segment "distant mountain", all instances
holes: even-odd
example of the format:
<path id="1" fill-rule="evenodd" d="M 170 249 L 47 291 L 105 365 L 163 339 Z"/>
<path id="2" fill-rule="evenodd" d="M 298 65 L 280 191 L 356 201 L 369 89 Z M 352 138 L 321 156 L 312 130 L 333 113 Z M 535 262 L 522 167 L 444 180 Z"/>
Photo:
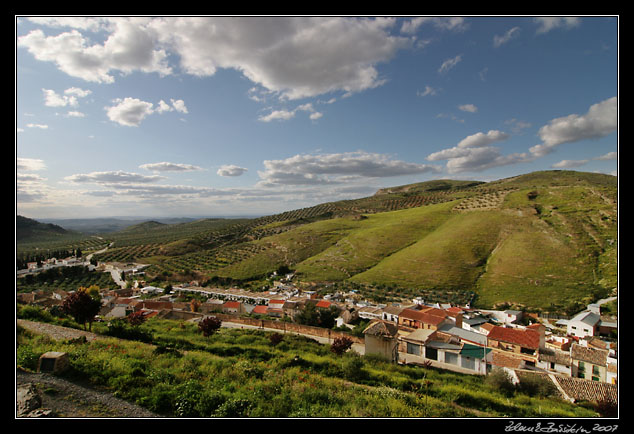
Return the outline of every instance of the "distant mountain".
<path id="1" fill-rule="evenodd" d="M 80 232 L 86 234 L 106 234 L 123 230 L 131 226 L 141 224 L 151 219 L 147 218 L 88 218 L 84 219 L 42 219 L 43 222 L 51 223 L 60 226 L 65 229 Z M 152 219 L 163 224 L 173 224 L 190 222 L 196 220 L 193 218 L 170 218 Z"/>
<path id="2" fill-rule="evenodd" d="M 32 219 L 18 215 L 16 217 L 16 241 L 23 241 L 35 239 L 45 239 L 58 238 L 64 235 L 72 234 L 72 232 L 61 227 L 50 223 L 42 223 Z"/>
<path id="3" fill-rule="evenodd" d="M 572 311 L 612 293 L 618 283 L 618 179 L 613 175 L 555 170 L 535 172 L 490 182 L 437 180 L 381 189 L 374 195 L 357 199 L 325 203 L 264 217 L 241 219 L 202 219 L 185 223 L 167 224 L 160 219 L 139 222 L 105 237 L 113 243 L 106 252 L 96 255 L 99 261 L 135 261 L 152 265 L 146 271 L 148 277 L 172 281 L 232 282 L 246 288 L 261 288 L 270 274 L 283 266 L 291 268 L 300 282 L 364 286 L 378 300 L 421 297 L 427 300 L 450 302 L 475 296 L 475 307 L 491 307 L 505 303 L 562 312 Z"/>

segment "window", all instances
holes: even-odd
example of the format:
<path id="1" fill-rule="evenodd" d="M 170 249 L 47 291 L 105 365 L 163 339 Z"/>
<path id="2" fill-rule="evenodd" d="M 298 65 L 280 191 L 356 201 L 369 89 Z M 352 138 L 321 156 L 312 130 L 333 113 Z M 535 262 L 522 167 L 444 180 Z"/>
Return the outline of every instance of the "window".
<path id="1" fill-rule="evenodd" d="M 458 355 L 454 353 L 449 352 L 445 352 L 445 362 L 450 364 L 457 365 L 458 363 Z"/>
<path id="2" fill-rule="evenodd" d="M 408 342 L 407 345 L 407 353 L 415 355 L 420 356 L 420 345 L 414 344 Z"/>
<path id="3" fill-rule="evenodd" d="M 461 359 L 461 366 L 466 369 L 474 370 L 476 369 L 475 364 L 475 359 L 468 357 L 463 356 Z"/>
<path id="4" fill-rule="evenodd" d="M 427 359 L 436 360 L 438 360 L 438 354 L 437 349 L 429 347 L 426 347 L 425 350 L 425 355 Z"/>

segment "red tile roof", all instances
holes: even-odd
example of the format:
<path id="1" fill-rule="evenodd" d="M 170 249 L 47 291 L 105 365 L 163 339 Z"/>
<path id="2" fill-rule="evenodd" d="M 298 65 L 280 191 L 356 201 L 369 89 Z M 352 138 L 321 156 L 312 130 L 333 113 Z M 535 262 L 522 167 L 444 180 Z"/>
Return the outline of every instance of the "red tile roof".
<path id="1" fill-rule="evenodd" d="M 268 307 L 264 305 L 258 305 L 253 309 L 252 313 L 257 314 L 266 314 Z"/>
<path id="2" fill-rule="evenodd" d="M 241 304 L 240 302 L 234 301 L 228 301 L 224 303 L 223 307 L 228 308 L 239 308 Z"/>
<path id="3" fill-rule="evenodd" d="M 526 348 L 534 349 L 538 349 L 540 344 L 540 333 L 531 329 L 525 329 L 527 330 L 509 328 L 498 326 L 494 326 L 488 335 L 488 339 L 500 341 L 507 343 L 516 344 Z"/>
<path id="4" fill-rule="evenodd" d="M 401 312 L 400 317 L 415 320 L 425 324 L 437 325 L 446 319 L 446 314 L 441 310 L 432 308 L 422 312 L 417 310 L 411 309 L 405 309 Z"/>
<path id="5" fill-rule="evenodd" d="M 331 302 L 324 300 L 320 300 L 316 305 L 316 307 L 327 308 L 329 308 L 331 304 Z"/>

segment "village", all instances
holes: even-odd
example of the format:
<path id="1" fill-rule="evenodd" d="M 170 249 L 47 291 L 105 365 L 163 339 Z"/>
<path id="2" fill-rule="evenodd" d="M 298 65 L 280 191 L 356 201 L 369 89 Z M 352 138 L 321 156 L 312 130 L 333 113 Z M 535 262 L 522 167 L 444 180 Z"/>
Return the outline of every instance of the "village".
<path id="1" fill-rule="evenodd" d="M 399 303 L 379 304 L 362 299 L 355 290 L 346 293 L 308 290 L 295 284 L 293 273 L 280 276 L 272 274 L 273 286 L 260 292 L 248 291 L 238 288 L 218 288 L 202 287 L 196 282 L 166 287 L 147 286 L 143 278 L 144 264 L 101 263 L 94 267 L 99 271 L 110 273 L 120 289 L 101 291 L 102 308 L 96 320 L 107 321 L 125 317 L 133 312 L 142 312 L 144 316 L 197 322 L 207 316 L 216 316 L 225 323 L 245 328 L 256 328 L 302 334 L 329 342 L 344 335 L 353 341 L 353 351 L 385 358 L 395 363 L 433 367 L 474 375 L 487 375 L 494 369 L 504 369 L 516 383 L 525 372 L 542 376 L 553 383 L 564 398 L 574 402 L 583 400 L 617 402 L 617 342 L 609 337 L 616 334 L 617 322 L 612 317 L 601 316 L 601 303 L 591 304 L 571 318 L 551 323 L 548 319 L 516 310 L 486 310 L 448 304 L 428 303 L 419 298 Z M 338 312 L 335 330 L 297 324 L 293 320 L 310 303 L 317 309 L 333 309 Z M 17 293 L 17 301 L 48 308 L 60 304 L 67 295 L 64 291 Z M 362 338 L 339 331 L 346 328 L 352 329 L 361 320 L 367 322 Z M 65 266 L 89 265 L 81 261 L 67 261 Z M 37 272 L 35 267 L 27 272 Z"/>

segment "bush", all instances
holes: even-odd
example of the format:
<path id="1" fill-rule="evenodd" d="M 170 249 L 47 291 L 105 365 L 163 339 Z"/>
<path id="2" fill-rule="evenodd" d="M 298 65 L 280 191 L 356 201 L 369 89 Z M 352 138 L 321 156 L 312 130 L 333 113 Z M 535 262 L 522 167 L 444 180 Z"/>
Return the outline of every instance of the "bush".
<path id="1" fill-rule="evenodd" d="M 557 388 L 550 380 L 541 376 L 527 374 L 522 376 L 520 382 L 517 386 L 517 390 L 532 397 L 536 396 L 541 397 L 553 396 L 557 394 Z"/>
<path id="2" fill-rule="evenodd" d="M 39 358 L 39 354 L 36 354 L 32 348 L 28 345 L 19 345 L 17 349 L 16 362 L 17 366 L 30 370 L 36 370 L 37 368 Z"/>
<path id="3" fill-rule="evenodd" d="M 492 389 L 497 390 L 508 396 L 512 395 L 515 390 L 515 386 L 512 381 L 510 374 L 503 369 L 499 368 L 494 368 L 490 374 L 486 377 L 485 384 L 489 385 Z"/>
<path id="4" fill-rule="evenodd" d="M 343 366 L 343 373 L 345 378 L 351 381 L 359 381 L 367 377 L 367 374 L 364 370 L 364 363 L 362 359 L 358 356 L 350 356 L 344 361 Z"/>
<path id="5" fill-rule="evenodd" d="M 104 333 L 108 336 L 124 339 L 140 341 L 146 343 L 151 343 L 153 340 L 153 336 L 151 332 L 142 330 L 137 327 L 132 327 L 124 320 L 120 319 L 116 319 L 108 323 L 108 330 Z"/>

